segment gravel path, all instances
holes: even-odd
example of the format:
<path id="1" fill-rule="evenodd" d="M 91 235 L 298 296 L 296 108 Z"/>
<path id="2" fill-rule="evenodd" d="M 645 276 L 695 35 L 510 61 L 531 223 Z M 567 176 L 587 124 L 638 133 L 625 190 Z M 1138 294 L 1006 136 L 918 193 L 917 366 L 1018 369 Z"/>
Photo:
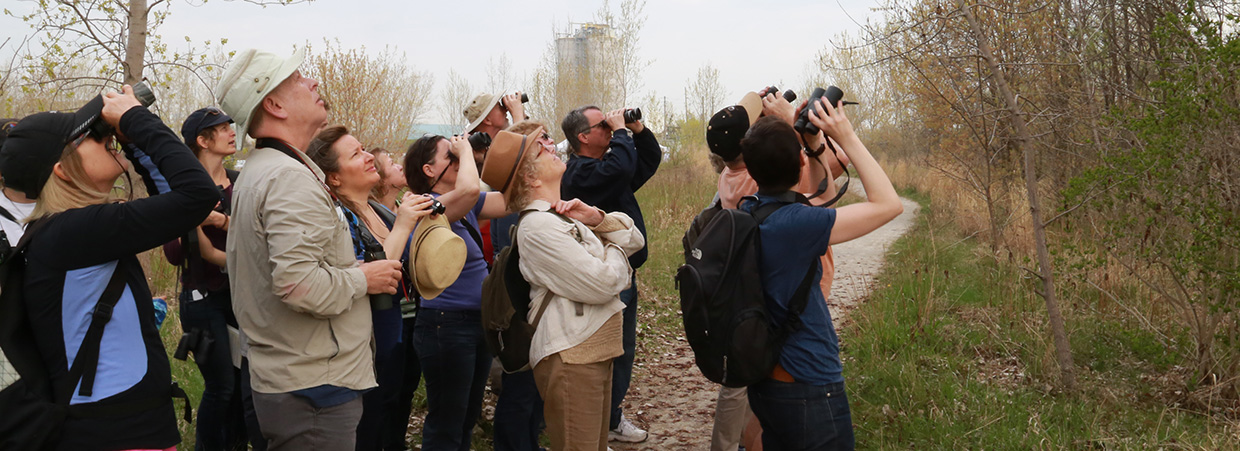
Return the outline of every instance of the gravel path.
<path id="1" fill-rule="evenodd" d="M 636 444 L 612 442 L 611 447 L 617 450 L 706 450 L 709 445 L 718 386 L 704 378 L 694 364 L 692 351 L 682 336 L 665 341 L 670 344 L 662 349 L 646 349 L 639 344 L 637 365 L 634 370 L 634 382 L 625 401 L 625 413 L 640 426 L 645 426 L 651 435 L 645 442 Z M 881 270 L 888 247 L 911 227 L 919 206 L 916 202 L 902 198 L 904 213 L 876 231 L 854 241 L 834 246 L 836 273 L 829 302 L 834 322 L 838 328 L 860 301 L 868 296 L 876 274 Z M 854 183 L 854 192 L 864 197 L 860 183 Z"/>

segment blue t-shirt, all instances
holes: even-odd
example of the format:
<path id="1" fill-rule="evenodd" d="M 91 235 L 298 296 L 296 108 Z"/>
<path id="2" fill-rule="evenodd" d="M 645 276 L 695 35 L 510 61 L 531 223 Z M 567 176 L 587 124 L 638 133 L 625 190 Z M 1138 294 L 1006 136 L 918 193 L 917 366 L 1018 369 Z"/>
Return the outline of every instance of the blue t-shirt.
<path id="1" fill-rule="evenodd" d="M 831 231 L 836 217 L 836 209 L 815 207 L 799 204 L 789 204 L 772 213 L 759 228 L 762 242 L 761 271 L 765 293 L 776 303 L 768 306 L 774 320 L 779 324 L 787 317 L 788 305 L 810 266 L 816 264 L 829 247 Z M 820 285 L 812 282 L 806 308 L 800 316 L 804 326 L 787 340 L 780 356 L 780 364 L 798 382 L 818 386 L 843 382 L 842 368 L 839 356 L 838 339 Z M 775 197 L 758 194 L 758 202 L 744 202 L 740 207 L 750 212 L 758 206 L 778 201 Z M 812 280 L 821 280 L 823 270 L 818 265 Z"/>
<path id="2" fill-rule="evenodd" d="M 451 228 L 465 243 L 467 251 L 467 258 L 461 273 L 456 281 L 437 297 L 430 299 L 423 299 L 421 305 L 425 308 L 454 311 L 471 310 L 476 311 L 480 310 L 482 289 L 482 283 L 488 273 L 487 264 L 483 256 L 483 252 L 469 231 L 459 221 L 451 222 Z M 478 217 L 485 203 L 487 193 L 480 193 L 478 200 L 474 206 L 466 215 L 464 219 L 476 230 L 478 230 Z M 432 193 L 435 198 L 440 195 Z"/>

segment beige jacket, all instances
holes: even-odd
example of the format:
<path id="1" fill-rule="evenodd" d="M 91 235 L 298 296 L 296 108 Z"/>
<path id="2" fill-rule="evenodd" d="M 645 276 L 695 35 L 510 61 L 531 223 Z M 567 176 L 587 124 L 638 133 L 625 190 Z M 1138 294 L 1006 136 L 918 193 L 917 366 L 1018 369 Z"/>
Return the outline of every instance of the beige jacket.
<path id="1" fill-rule="evenodd" d="M 232 203 L 233 212 L 226 249 L 233 307 L 238 322 L 247 337 L 253 391 L 264 393 L 284 393 L 326 384 L 358 390 L 376 387 L 372 343 L 372 325 L 365 278 L 354 255 L 349 229 L 322 182 L 324 173 L 299 151 L 310 167 L 274 149 L 262 148 L 252 151 L 234 187 Z"/>
<path id="2" fill-rule="evenodd" d="M 643 247 L 646 241 L 631 218 L 620 212 L 608 213 L 603 223 L 593 230 L 576 220 L 569 223 L 551 213 L 533 212 L 521 219 L 517 240 L 521 255 L 519 266 L 522 274 L 530 284 L 530 310 L 527 320 L 532 322 L 548 291 L 554 293 L 532 339 L 530 357 L 532 367 L 546 357 L 580 344 L 600 329 L 608 319 L 624 308 L 618 293 L 629 287 L 632 273 L 627 257 Z M 544 201 L 534 201 L 526 208 L 546 211 L 551 205 Z M 617 355 L 623 352 L 617 341 Z"/>

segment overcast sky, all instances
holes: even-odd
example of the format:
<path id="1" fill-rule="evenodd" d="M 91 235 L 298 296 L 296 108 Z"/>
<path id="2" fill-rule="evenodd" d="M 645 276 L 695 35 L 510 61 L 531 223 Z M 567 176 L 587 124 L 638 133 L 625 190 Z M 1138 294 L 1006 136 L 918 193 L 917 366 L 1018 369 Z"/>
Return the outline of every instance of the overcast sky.
<path id="1" fill-rule="evenodd" d="M 338 39 L 345 48 L 364 47 L 378 52 L 388 45 L 403 53 L 416 69 L 433 73 L 438 89 L 446 79 L 449 69 L 455 69 L 475 86 L 484 87 L 488 62 L 506 54 L 516 77 L 523 78 L 532 72 L 553 38 L 553 30 L 565 30 L 570 22 L 589 22 L 603 1 L 560 0 L 514 1 L 321 0 L 296 5 L 263 7 L 240 1 L 212 1 L 202 6 L 192 6 L 184 0 L 172 0 L 171 15 L 158 32 L 171 47 L 183 44 L 185 35 L 196 42 L 227 37 L 229 50 L 251 47 L 287 54 L 303 43 L 321 44 L 323 39 Z M 700 67 L 708 63 L 720 70 L 721 81 L 731 98 L 739 99 L 742 94 L 776 82 L 788 88 L 800 85 L 809 62 L 840 32 L 857 30 L 867 20 L 877 20 L 876 0 L 648 0 L 645 9 L 646 21 L 640 35 L 640 56 L 652 62 L 642 76 L 643 94 L 654 92 L 678 106 L 682 103 L 683 88 Z M 0 33 L 17 41 L 30 30 L 24 23 L 4 16 L 0 21 Z M 4 7 L 20 14 L 36 7 L 36 2 L 4 0 Z M 611 10 L 618 15 L 619 1 L 610 1 Z M 0 53 L 11 53 L 12 43 Z"/>

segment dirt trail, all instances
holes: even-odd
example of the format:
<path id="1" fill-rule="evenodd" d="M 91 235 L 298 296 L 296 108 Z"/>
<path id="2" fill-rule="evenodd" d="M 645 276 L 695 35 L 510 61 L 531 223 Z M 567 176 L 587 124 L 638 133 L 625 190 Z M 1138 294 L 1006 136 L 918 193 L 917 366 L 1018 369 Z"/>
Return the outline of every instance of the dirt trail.
<path id="1" fill-rule="evenodd" d="M 644 443 L 630 444 L 611 442 L 611 448 L 618 450 L 707 450 L 709 446 L 718 386 L 704 378 L 694 364 L 692 350 L 681 337 L 667 340 L 669 345 L 654 349 L 642 347 L 640 340 L 632 387 L 625 401 L 625 414 L 649 431 L 650 437 Z M 838 328 L 860 301 L 868 296 L 875 276 L 881 270 L 888 247 L 911 227 L 919 206 L 916 202 L 902 198 L 904 213 L 878 230 L 854 241 L 834 246 L 836 270 L 829 303 L 834 322 Z M 864 197 L 864 190 L 855 182 L 853 192 Z"/>

